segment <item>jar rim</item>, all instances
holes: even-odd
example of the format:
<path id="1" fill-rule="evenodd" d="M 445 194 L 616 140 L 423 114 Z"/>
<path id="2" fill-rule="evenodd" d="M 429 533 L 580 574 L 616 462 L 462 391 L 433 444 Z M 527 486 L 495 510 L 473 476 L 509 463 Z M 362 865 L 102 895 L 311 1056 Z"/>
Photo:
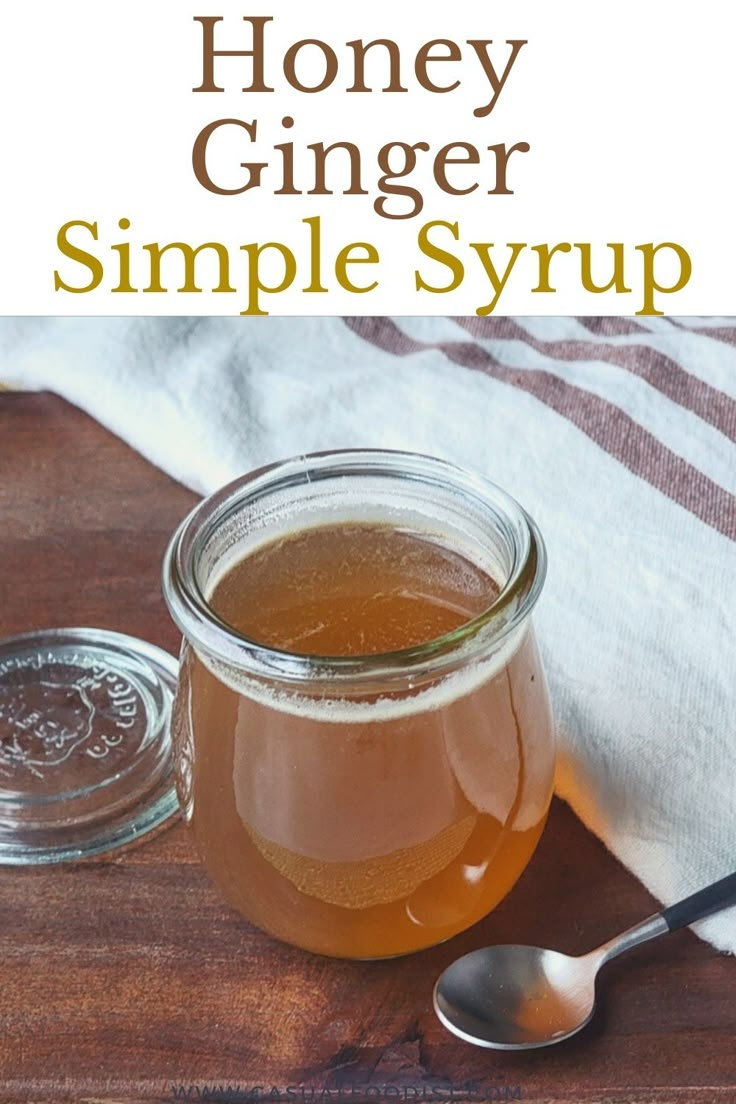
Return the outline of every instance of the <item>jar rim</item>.
<path id="1" fill-rule="evenodd" d="M 544 543 L 535 521 L 513 497 L 486 477 L 434 456 L 407 451 L 364 448 L 330 450 L 301 455 L 267 465 L 239 477 L 200 501 L 176 528 L 164 555 L 161 586 L 170 614 L 186 639 L 195 647 L 256 677 L 263 676 L 287 683 L 330 683 L 398 676 L 407 677 L 420 670 L 439 674 L 461 662 L 465 663 L 510 634 L 528 617 L 541 592 L 546 575 L 547 557 Z M 346 656 L 313 655 L 275 648 L 244 635 L 220 617 L 208 603 L 196 577 L 195 566 L 205 538 L 246 503 L 284 486 L 305 485 L 336 475 L 403 475 L 412 480 L 439 480 L 448 488 L 468 494 L 506 520 L 513 542 L 513 566 L 494 601 L 481 612 L 448 633 L 413 646 L 386 652 Z"/>

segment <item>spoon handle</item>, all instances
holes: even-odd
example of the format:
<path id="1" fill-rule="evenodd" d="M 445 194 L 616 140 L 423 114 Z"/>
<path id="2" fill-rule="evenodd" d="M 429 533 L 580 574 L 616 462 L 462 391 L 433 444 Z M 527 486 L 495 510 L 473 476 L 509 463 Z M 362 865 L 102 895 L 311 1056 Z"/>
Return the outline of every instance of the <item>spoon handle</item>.
<path id="1" fill-rule="evenodd" d="M 674 931 L 736 903 L 736 872 L 735 872 L 663 910 L 661 915 L 670 931 Z"/>
<path id="2" fill-rule="evenodd" d="M 736 871 L 722 879 L 657 913 L 612 939 L 590 954 L 600 956 L 601 965 L 645 942 L 683 927 L 732 905 L 736 905 Z"/>

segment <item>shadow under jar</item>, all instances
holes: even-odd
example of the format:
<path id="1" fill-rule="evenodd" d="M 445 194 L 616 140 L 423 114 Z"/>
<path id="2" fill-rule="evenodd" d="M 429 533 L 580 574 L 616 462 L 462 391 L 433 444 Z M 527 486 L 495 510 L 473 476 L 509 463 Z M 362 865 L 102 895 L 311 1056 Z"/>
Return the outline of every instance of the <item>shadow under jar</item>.
<path id="1" fill-rule="evenodd" d="M 377 958 L 407 953 L 443 941 L 481 919 L 507 894 L 530 859 L 545 823 L 552 792 L 555 750 L 548 694 L 529 617 L 546 574 L 544 546 L 534 523 L 515 501 L 489 481 L 440 460 L 401 452 L 343 451 L 301 457 L 262 469 L 231 484 L 199 504 L 179 527 L 167 551 L 163 575 L 166 603 L 184 636 L 173 727 L 175 763 L 181 806 L 210 876 L 241 914 L 273 936 L 312 951 L 348 958 Z M 321 654 L 320 640 L 333 641 L 332 654 Z"/>

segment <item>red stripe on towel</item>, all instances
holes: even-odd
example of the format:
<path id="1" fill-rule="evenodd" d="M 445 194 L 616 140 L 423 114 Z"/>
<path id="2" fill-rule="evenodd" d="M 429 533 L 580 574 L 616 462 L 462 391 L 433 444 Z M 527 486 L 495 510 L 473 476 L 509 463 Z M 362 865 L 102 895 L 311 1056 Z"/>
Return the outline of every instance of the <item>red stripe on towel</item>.
<path id="1" fill-rule="evenodd" d="M 448 359 L 464 367 L 476 370 L 527 392 L 571 422 L 629 470 L 711 527 L 732 540 L 736 539 L 736 497 L 670 449 L 613 403 L 566 381 L 545 370 L 511 368 L 500 363 L 486 349 L 472 342 L 452 341 L 429 343 L 416 340 L 405 334 L 390 318 L 348 317 L 343 320 L 355 334 L 386 352 L 402 356 L 433 349 L 443 352 Z"/>

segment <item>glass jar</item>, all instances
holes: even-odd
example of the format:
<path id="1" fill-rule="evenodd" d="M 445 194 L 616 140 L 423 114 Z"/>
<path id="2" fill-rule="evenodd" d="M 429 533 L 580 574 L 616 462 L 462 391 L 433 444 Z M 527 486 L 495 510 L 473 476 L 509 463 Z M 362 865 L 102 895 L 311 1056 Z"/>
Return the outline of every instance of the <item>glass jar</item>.
<path id="1" fill-rule="evenodd" d="M 235 481 L 196 506 L 175 534 L 165 557 L 163 583 L 167 605 L 184 636 L 173 725 L 175 765 L 180 802 L 210 876 L 239 912 L 268 933 L 311 951 L 348 958 L 380 958 L 417 950 L 447 939 L 482 918 L 507 894 L 530 859 L 543 828 L 552 794 L 555 748 L 548 694 L 529 616 L 543 586 L 546 562 L 543 543 L 534 522 L 512 498 L 487 480 L 440 460 L 408 453 L 358 450 L 312 454 L 269 466 Z M 296 654 L 265 646 L 234 631 L 209 605 L 214 587 L 231 565 L 266 543 L 304 529 L 347 522 L 378 523 L 426 534 L 484 569 L 499 585 L 498 597 L 477 616 L 437 639 L 392 653 L 334 657 Z"/>

